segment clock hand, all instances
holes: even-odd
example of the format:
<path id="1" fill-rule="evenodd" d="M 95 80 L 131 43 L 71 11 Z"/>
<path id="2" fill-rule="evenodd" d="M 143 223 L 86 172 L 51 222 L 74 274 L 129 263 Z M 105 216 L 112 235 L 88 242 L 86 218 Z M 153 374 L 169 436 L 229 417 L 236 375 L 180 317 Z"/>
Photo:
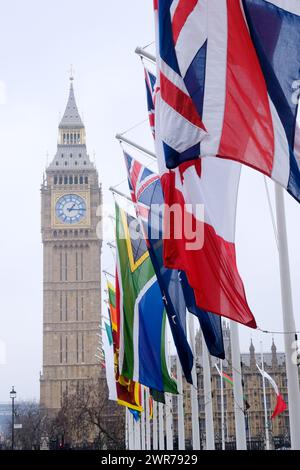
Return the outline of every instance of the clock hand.
<path id="1" fill-rule="evenodd" d="M 73 209 L 75 205 L 75 202 L 71 208 L 67 208 L 68 212 L 71 212 Z"/>
<path id="2" fill-rule="evenodd" d="M 70 212 L 75 210 L 80 211 L 84 211 L 87 209 L 83 208 L 73 207 L 67 210 Z"/>

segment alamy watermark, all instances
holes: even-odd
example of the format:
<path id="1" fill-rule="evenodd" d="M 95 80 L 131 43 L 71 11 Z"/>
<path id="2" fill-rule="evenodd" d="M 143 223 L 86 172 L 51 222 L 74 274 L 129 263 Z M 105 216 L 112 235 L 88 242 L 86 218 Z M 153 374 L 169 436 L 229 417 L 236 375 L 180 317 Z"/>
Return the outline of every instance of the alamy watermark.
<path id="1" fill-rule="evenodd" d="M 151 204 L 150 210 L 146 206 L 140 207 L 140 218 L 130 217 L 126 222 L 128 225 L 128 231 L 119 232 L 120 237 L 127 238 L 129 232 L 131 240 L 138 240 L 141 236 L 141 228 L 148 239 L 155 240 L 170 240 L 175 242 L 179 240 L 183 241 L 184 249 L 189 251 L 200 250 L 204 244 L 204 204 L 174 204 L 170 206 L 163 204 Z M 97 225 L 97 235 L 99 239 L 110 241 L 115 238 L 116 230 L 116 223 L 112 215 L 114 212 L 114 205 L 109 205 L 105 204 L 98 207 L 96 214 L 100 219 Z"/>

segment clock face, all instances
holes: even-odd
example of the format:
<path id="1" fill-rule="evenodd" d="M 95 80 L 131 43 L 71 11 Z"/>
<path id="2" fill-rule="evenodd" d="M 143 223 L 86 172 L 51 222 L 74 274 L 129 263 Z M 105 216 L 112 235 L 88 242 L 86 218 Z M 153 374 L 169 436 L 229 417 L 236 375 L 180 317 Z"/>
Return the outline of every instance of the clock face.
<path id="1" fill-rule="evenodd" d="M 75 224 L 81 221 L 85 217 L 86 213 L 86 204 L 84 199 L 80 196 L 76 194 L 67 194 L 69 195 L 64 195 L 59 198 L 56 203 L 55 210 L 57 218 L 64 223 L 69 224 Z"/>

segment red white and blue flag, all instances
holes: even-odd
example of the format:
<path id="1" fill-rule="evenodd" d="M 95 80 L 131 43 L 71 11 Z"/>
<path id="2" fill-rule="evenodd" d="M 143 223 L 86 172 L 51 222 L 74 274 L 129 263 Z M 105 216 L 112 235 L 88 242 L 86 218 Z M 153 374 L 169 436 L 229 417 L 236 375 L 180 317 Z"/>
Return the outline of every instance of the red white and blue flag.
<path id="1" fill-rule="evenodd" d="M 164 196 L 165 204 L 170 207 L 174 205 L 181 206 L 184 221 L 191 219 L 196 234 L 203 233 L 203 246 L 189 250 L 184 228 L 180 239 L 176 234 L 178 228 L 173 225 L 165 228 L 171 237 L 164 237 L 164 262 L 166 267 L 184 271 L 187 276 L 188 282 L 194 291 L 197 306 L 206 311 L 215 313 L 254 328 L 256 323 L 247 301 L 243 284 L 237 269 L 235 246 L 235 225 L 237 198 L 240 173 L 240 164 L 214 157 L 199 159 L 201 146 L 208 136 L 199 111 L 203 91 L 196 79 L 200 74 L 205 80 L 205 61 L 207 45 L 206 39 L 187 30 L 184 38 L 182 28 L 187 24 L 200 23 L 205 27 L 207 15 L 190 16 L 196 7 L 207 5 L 204 1 L 159 1 L 155 2 L 156 22 L 157 68 L 157 78 L 155 102 L 155 144 Z M 186 61 L 186 74 L 182 73 L 179 67 L 187 59 L 181 56 L 179 62 L 174 44 L 184 40 L 191 62 L 199 73 L 197 77 Z M 204 205 L 204 215 L 196 209 L 200 205 Z M 218 70 L 215 78 L 210 84 L 217 86 Z M 203 39 L 203 43 L 200 52 L 195 49 Z"/>
<path id="2" fill-rule="evenodd" d="M 154 105 L 155 99 L 155 89 L 156 77 L 146 68 L 144 68 L 145 78 L 146 89 L 147 103 L 149 118 L 149 122 L 152 134 L 155 139 L 155 109 Z"/>
<path id="3" fill-rule="evenodd" d="M 159 55 L 160 85 L 161 100 L 160 109 L 161 118 L 160 129 L 166 168 L 176 168 L 180 163 L 197 158 L 215 156 L 240 162 L 260 171 L 284 187 L 296 200 L 300 201 L 300 131 L 297 122 L 298 105 L 300 93 L 300 0 L 155 0 L 154 4 L 157 12 L 158 30 L 157 42 Z"/>

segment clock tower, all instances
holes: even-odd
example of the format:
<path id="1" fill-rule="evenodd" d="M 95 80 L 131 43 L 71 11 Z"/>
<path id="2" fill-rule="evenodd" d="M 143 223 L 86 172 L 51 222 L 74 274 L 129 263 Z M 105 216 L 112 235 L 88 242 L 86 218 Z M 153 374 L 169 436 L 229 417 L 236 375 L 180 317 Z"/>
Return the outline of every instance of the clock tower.
<path id="1" fill-rule="evenodd" d="M 41 405 L 49 410 L 59 410 L 64 396 L 89 387 L 90 382 L 100 377 L 100 366 L 95 356 L 99 340 L 98 336 L 101 310 L 101 271 L 100 266 L 101 246 L 100 219 L 102 199 L 97 170 L 87 154 L 85 128 L 79 114 L 75 99 L 73 85 L 73 77 L 71 77 L 69 95 L 65 112 L 59 125 L 57 152 L 46 170 L 46 175 L 41 190 L 41 213 L 43 252 L 43 368 L 40 379 L 40 395 Z"/>

